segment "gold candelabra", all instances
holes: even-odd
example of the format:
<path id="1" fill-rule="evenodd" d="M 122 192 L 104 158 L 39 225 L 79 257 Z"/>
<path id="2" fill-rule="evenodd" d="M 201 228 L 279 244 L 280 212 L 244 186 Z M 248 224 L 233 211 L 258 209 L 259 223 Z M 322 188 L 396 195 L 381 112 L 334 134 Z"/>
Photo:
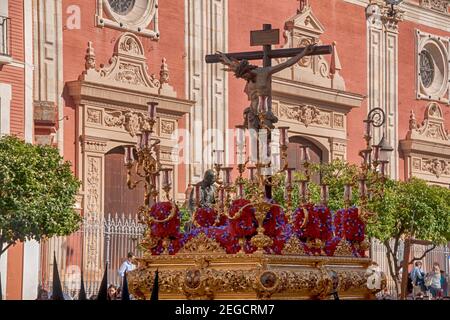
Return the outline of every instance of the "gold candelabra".
<path id="1" fill-rule="evenodd" d="M 223 215 L 230 220 L 239 219 L 246 208 L 252 207 L 254 210 L 255 218 L 258 224 L 257 230 L 257 234 L 251 239 L 251 243 L 257 248 L 257 252 L 262 253 L 265 247 L 272 245 L 273 241 L 271 238 L 264 234 L 265 230 L 263 224 L 267 214 L 273 206 L 282 207 L 274 203 L 266 197 L 266 188 L 273 185 L 272 178 L 274 173 L 288 172 L 290 184 L 287 188 L 288 205 L 284 209 L 290 217 L 292 213 L 292 173 L 293 169 L 288 169 L 288 145 L 287 132 L 290 127 L 280 127 L 280 169 L 272 167 L 272 161 L 268 159 L 270 152 L 267 146 L 270 144 L 270 133 L 266 133 L 269 129 L 265 124 L 267 110 L 260 110 L 258 113 L 258 118 L 263 132 L 262 139 L 255 138 L 254 131 L 252 137 L 252 150 L 256 149 L 256 157 L 252 159 L 246 157 L 245 146 L 245 127 L 241 126 L 236 126 L 237 146 L 237 162 L 238 176 L 233 184 L 231 180 L 233 167 L 225 167 L 223 158 L 224 154 L 223 150 L 213 150 L 214 168 L 217 178 L 216 182 L 215 201 L 214 208 L 217 214 L 216 223 L 218 223 Z M 230 211 L 232 201 L 238 198 L 244 198 L 244 190 L 245 180 L 243 176 L 247 169 L 249 170 L 249 187 L 252 191 L 245 195 L 248 203 L 242 207 L 232 216 Z M 244 239 L 240 239 L 241 249 L 243 253 L 243 243 Z M 198 184 L 196 192 L 198 198 L 200 193 Z M 252 162 L 252 166 L 248 165 Z"/>
<path id="2" fill-rule="evenodd" d="M 127 185 L 130 190 L 134 189 L 140 184 L 144 184 L 144 203 L 139 210 L 139 220 L 143 223 L 149 224 L 152 223 L 164 223 L 173 218 L 176 212 L 176 206 L 172 201 L 170 194 L 172 187 L 171 175 L 173 168 L 164 168 L 161 163 L 160 158 L 160 139 L 153 139 L 154 130 L 154 126 L 156 122 L 156 112 L 157 102 L 148 102 L 148 112 L 141 132 L 137 134 L 137 141 L 136 145 L 132 145 L 124 146 L 125 152 L 124 159 L 127 170 Z M 167 201 L 172 203 L 172 210 L 169 216 L 164 219 L 159 220 L 149 214 L 152 205 L 158 201 L 159 193 L 159 179 L 162 175 L 161 189 L 165 192 L 165 197 Z"/>

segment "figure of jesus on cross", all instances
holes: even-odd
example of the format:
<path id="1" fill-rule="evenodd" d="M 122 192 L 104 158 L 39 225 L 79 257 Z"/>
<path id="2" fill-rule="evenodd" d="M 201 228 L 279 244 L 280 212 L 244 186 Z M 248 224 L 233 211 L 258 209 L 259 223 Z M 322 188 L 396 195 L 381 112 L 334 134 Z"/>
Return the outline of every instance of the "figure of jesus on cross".
<path id="1" fill-rule="evenodd" d="M 262 31 L 252 31 L 251 38 L 251 45 L 263 45 L 263 51 L 235 53 L 227 54 L 218 52 L 218 54 L 206 56 L 206 63 L 213 63 L 220 62 L 228 67 L 224 70 L 233 72 L 236 77 L 246 80 L 245 92 L 250 102 L 250 106 L 244 110 L 245 126 L 249 129 L 261 129 L 263 126 L 267 128 L 273 129 L 275 124 L 278 120 L 272 111 L 271 101 L 272 93 L 272 75 L 292 66 L 306 56 L 332 53 L 332 46 L 321 46 L 311 45 L 305 48 L 282 49 L 272 50 L 271 45 L 279 43 L 279 29 L 272 29 L 270 24 L 265 24 Z M 273 67 L 270 60 L 273 58 L 282 58 L 285 57 L 291 57 L 291 58 Z M 260 67 L 250 64 L 248 60 L 255 60 L 258 59 L 263 59 L 263 66 Z M 265 124 L 261 124 L 257 113 L 265 113 Z"/>

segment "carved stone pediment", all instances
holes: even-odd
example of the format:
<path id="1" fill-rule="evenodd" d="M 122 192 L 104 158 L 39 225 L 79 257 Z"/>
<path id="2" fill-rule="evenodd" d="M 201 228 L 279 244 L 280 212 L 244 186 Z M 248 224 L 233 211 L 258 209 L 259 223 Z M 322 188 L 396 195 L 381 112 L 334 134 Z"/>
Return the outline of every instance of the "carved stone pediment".
<path id="1" fill-rule="evenodd" d="M 434 184 L 438 184 L 446 186 L 450 185 L 450 136 L 445 126 L 444 114 L 439 104 L 432 102 L 426 108 L 423 122 L 419 124 L 413 111 L 411 113 L 409 123 L 409 131 L 405 140 L 400 141 L 401 148 L 405 158 L 406 173 L 410 176 L 415 176 L 426 180 Z"/>
<path id="2" fill-rule="evenodd" d="M 142 43 L 133 33 L 125 33 L 116 42 L 113 54 L 107 65 L 100 65 L 100 69 L 96 67 L 96 58 L 94 48 L 91 42 L 89 42 L 85 58 L 86 62 L 85 66 L 85 70 L 79 78 L 79 80 L 95 83 L 100 83 L 106 86 L 120 86 L 125 89 L 147 91 L 152 94 L 160 94 L 172 97 L 176 97 L 176 93 L 168 83 L 169 76 L 167 63 L 163 58 L 158 77 L 154 74 L 148 74 L 148 70 L 147 61 Z"/>
<path id="3" fill-rule="evenodd" d="M 423 123 L 420 126 L 417 122 L 414 112 L 412 110 L 411 113 L 409 123 L 410 127 L 410 131 L 408 132 L 407 139 L 413 140 L 418 140 L 441 143 L 450 146 L 450 136 L 448 132 L 445 127 L 443 113 L 441 108 L 438 104 L 433 102 L 428 105 L 426 109 L 425 116 Z"/>
<path id="4" fill-rule="evenodd" d="M 288 79 L 340 90 L 345 90 L 345 83 L 343 79 L 339 74 L 341 66 L 337 53 L 336 47 L 334 42 L 334 47 L 331 64 L 321 55 L 315 56 L 305 57 L 292 67 L 284 70 L 275 76 Z M 302 47 L 311 44 L 322 44 L 320 37 L 325 31 L 323 26 L 314 14 L 310 5 L 307 5 L 294 16 L 289 19 L 285 22 L 284 33 L 284 37 L 285 41 L 284 48 L 293 48 Z M 278 59 L 279 64 L 286 59 Z"/>

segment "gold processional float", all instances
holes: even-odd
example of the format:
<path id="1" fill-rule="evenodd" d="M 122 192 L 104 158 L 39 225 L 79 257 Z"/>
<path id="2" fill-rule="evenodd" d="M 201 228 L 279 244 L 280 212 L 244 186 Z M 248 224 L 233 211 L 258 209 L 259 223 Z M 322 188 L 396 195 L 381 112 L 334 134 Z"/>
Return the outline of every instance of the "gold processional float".
<path id="1" fill-rule="evenodd" d="M 191 220 L 193 226 L 190 231 L 180 232 L 180 211 L 170 197 L 171 185 L 171 169 L 163 168 L 159 160 L 159 141 L 152 138 L 157 103 L 151 101 L 149 105 L 148 126 L 139 136 L 137 146 L 125 146 L 125 160 L 128 171 L 128 187 L 132 189 L 142 180 L 145 187 L 145 203 L 140 209 L 139 217 L 147 227 L 141 246 L 143 250 L 143 257 L 136 259 L 137 268 L 128 274 L 130 292 L 138 299 L 149 299 L 157 271 L 159 279 L 159 299 L 330 299 L 337 295 L 342 299 L 373 299 L 376 293 L 386 288 L 386 277 L 366 255 L 369 244 L 364 237 L 365 222 L 370 214 L 365 208 L 373 182 L 383 182 L 389 153 L 392 149 L 382 140 L 378 145 L 370 146 L 372 126 L 379 127 L 386 121 L 382 109 L 373 109 L 365 122 L 366 131 L 365 136 L 367 148 L 359 153 L 363 158 L 360 172 L 355 181 L 359 185 L 360 207 L 350 207 L 352 185 L 346 185 L 344 192 L 347 207 L 334 213 L 327 208 L 328 185 L 321 185 L 321 204 L 315 205 L 309 202 L 310 162 L 308 148 L 303 146 L 303 167 L 301 179 L 294 179 L 294 170 L 289 168 L 287 160 L 288 126 L 272 130 L 263 127 L 257 139 L 254 131 L 250 133 L 250 160 L 246 156 L 246 135 L 244 126 L 236 127 L 238 177 L 232 182 L 232 167 L 224 167 L 224 151 L 214 150 L 216 178 L 213 207 L 203 207 L 199 200 L 203 191 L 198 183 L 195 187 L 196 206 Z M 285 188 L 286 206 L 282 206 L 267 197 L 273 175 L 282 173 L 285 178 Z M 277 131 L 280 138 L 280 152 L 272 154 L 272 161 L 267 161 L 267 139 Z M 294 209 L 292 199 L 293 185 L 298 183 L 302 204 Z M 257 115 L 263 124 L 267 110 L 263 103 Z M 159 179 L 167 201 L 159 202 Z M 279 160 L 279 170 L 274 171 L 272 163 Z M 140 179 L 133 183 L 132 175 L 137 175 Z M 253 153 L 258 155 L 251 159 Z"/>

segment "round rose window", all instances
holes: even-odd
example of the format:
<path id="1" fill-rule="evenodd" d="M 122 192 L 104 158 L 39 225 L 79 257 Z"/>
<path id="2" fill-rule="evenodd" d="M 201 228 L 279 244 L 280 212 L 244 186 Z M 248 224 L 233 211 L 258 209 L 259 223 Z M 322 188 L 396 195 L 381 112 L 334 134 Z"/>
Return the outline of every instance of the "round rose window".
<path id="1" fill-rule="evenodd" d="M 425 88 L 429 88 L 432 84 L 434 79 L 435 72 L 433 59 L 430 53 L 426 50 L 422 50 L 420 54 L 420 75 L 422 83 Z"/>
<path id="2" fill-rule="evenodd" d="M 109 3 L 113 11 L 118 14 L 122 15 L 126 15 L 134 8 L 136 0 L 108 0 Z"/>

